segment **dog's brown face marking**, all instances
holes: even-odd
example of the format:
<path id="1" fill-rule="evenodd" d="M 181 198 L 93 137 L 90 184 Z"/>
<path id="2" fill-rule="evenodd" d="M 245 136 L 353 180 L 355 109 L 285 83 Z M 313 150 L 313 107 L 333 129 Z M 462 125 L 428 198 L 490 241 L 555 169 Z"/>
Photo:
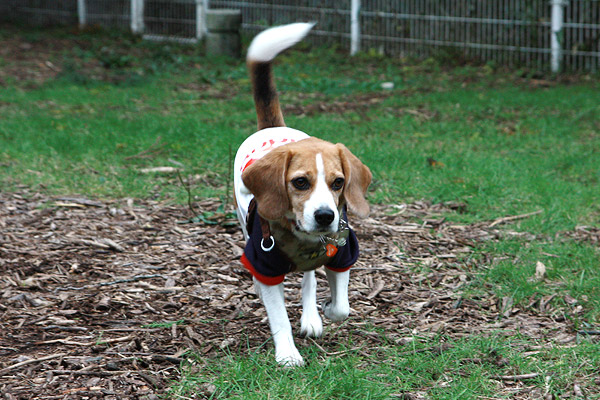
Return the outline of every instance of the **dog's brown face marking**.
<path id="1" fill-rule="evenodd" d="M 347 204 L 352 211 L 360 216 L 368 214 L 369 208 L 364 198 L 368 186 L 371 180 L 371 172 L 342 144 L 334 144 L 315 138 L 310 138 L 282 146 L 275 149 L 248 167 L 242 176 L 244 183 L 257 199 L 259 213 L 265 218 L 273 220 L 285 218 L 293 220 L 297 231 L 309 233 L 332 233 L 338 231 L 340 212 L 343 205 Z"/>
<path id="2" fill-rule="evenodd" d="M 345 180 L 342 161 L 337 147 L 330 143 L 318 140 L 307 139 L 299 142 L 288 165 L 286 177 L 287 191 L 291 207 L 291 211 L 299 229 L 308 232 L 316 232 L 321 231 L 327 233 L 336 231 L 339 223 L 340 202 Z"/>

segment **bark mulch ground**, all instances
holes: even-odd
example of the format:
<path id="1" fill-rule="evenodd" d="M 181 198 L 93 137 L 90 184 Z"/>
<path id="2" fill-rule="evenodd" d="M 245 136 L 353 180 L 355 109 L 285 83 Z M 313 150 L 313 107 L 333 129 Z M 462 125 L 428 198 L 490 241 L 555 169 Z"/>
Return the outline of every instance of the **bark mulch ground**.
<path id="1" fill-rule="evenodd" d="M 179 379 L 179 365 L 189 359 L 189 350 L 207 357 L 220 356 L 225 348 L 246 351 L 261 347 L 270 337 L 264 309 L 254 293 L 250 277 L 238 261 L 244 246 L 242 235 L 231 214 L 220 212 L 220 201 L 207 199 L 195 205 L 204 217 L 198 223 L 183 223 L 192 216 L 188 207 L 158 202 L 137 200 L 106 202 L 72 197 L 58 198 L 26 192 L 0 194 L 0 391 L 6 399 L 106 399 L 129 398 L 152 399 L 165 392 L 171 381 Z M 471 281 L 473 243 L 496 238 L 507 231 L 498 229 L 501 222 L 464 226 L 444 222 L 442 212 L 465 206 L 460 204 L 433 205 L 421 202 L 407 205 L 375 207 L 370 218 L 354 222 L 363 253 L 351 274 L 351 319 L 327 332 L 317 343 L 326 355 L 336 351 L 336 344 L 350 333 L 355 341 L 376 345 L 395 341 L 400 347 L 416 335 L 458 337 L 498 329 L 566 343 L 576 338 L 571 326 L 556 314 L 544 309 L 544 302 L 521 309 L 493 296 L 461 298 L 461 289 Z M 299 325 L 300 276 L 286 278 L 288 309 L 294 325 Z M 320 302 L 329 295 L 322 270 L 318 274 Z M 300 347 L 314 343 L 298 338 Z"/>

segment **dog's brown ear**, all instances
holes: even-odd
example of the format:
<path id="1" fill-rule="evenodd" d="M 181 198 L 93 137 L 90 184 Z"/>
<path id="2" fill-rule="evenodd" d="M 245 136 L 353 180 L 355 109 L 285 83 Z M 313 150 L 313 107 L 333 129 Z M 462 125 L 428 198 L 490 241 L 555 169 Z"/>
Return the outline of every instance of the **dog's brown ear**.
<path id="1" fill-rule="evenodd" d="M 344 188 L 343 195 L 350 210 L 360 218 L 364 218 L 368 216 L 370 208 L 365 198 L 366 193 L 372 179 L 372 174 L 369 168 L 365 165 L 342 144 L 338 143 L 337 145 L 342 163 L 346 182 Z"/>
<path id="2" fill-rule="evenodd" d="M 244 184 L 255 197 L 257 204 L 257 210 L 260 216 L 268 220 L 276 220 L 284 217 L 290 206 L 286 184 L 286 173 L 290 158 L 290 154 L 288 150 L 276 148 L 247 167 L 242 174 L 242 179 Z"/>

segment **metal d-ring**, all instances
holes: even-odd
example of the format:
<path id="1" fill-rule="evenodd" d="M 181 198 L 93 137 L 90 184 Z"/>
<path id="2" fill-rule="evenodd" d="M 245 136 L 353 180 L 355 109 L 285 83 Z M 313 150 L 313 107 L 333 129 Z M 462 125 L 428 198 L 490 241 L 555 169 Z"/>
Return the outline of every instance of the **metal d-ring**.
<path id="1" fill-rule="evenodd" d="M 275 242 L 275 241 L 272 235 L 269 238 L 272 244 L 267 248 L 265 248 L 264 243 L 264 238 L 261 239 L 261 244 L 260 244 L 263 251 L 268 252 L 269 252 L 274 248 Z"/>

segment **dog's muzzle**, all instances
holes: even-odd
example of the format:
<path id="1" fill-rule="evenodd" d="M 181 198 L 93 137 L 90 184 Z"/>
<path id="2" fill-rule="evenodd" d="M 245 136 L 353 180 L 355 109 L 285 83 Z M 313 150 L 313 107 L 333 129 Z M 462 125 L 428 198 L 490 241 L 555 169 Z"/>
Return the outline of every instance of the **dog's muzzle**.
<path id="1" fill-rule="evenodd" d="M 319 228 L 328 228 L 335 219 L 335 213 L 331 209 L 327 208 L 319 208 L 314 213 L 314 218 L 317 223 Z"/>

